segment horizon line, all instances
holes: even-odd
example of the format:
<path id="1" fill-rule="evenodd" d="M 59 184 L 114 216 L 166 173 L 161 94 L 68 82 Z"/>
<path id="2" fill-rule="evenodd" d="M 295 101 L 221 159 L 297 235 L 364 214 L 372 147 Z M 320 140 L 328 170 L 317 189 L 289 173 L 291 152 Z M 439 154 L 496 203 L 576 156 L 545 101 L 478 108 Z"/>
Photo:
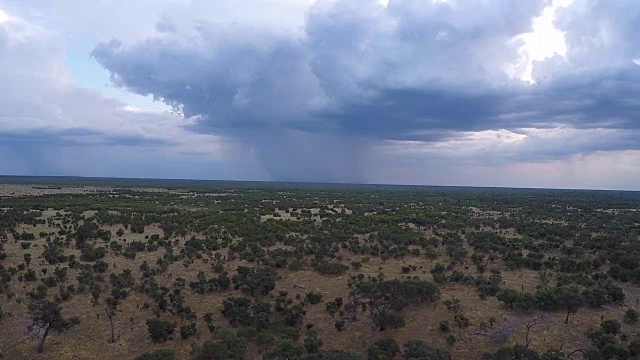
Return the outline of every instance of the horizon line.
<path id="1" fill-rule="evenodd" d="M 249 183 L 255 183 L 266 184 L 270 183 L 281 184 L 329 185 L 375 186 L 384 187 L 412 187 L 435 188 L 457 188 L 507 190 L 536 190 L 559 191 L 589 191 L 612 192 L 631 192 L 635 193 L 640 192 L 640 190 L 601 188 L 603 189 L 587 188 L 521 187 L 501 186 L 454 185 L 409 184 L 353 182 L 322 182 L 306 181 L 284 180 L 257 180 L 201 179 L 175 178 L 135 177 L 122 177 L 116 176 L 112 177 L 98 176 L 56 175 L 24 175 L 0 174 L 0 179 L 12 178 L 57 179 L 74 179 L 97 180 L 138 180 L 200 182 L 206 182 Z M 0 185 L 8 185 L 8 184 L 0 180 Z M 26 183 L 22 185 L 30 185 Z"/>

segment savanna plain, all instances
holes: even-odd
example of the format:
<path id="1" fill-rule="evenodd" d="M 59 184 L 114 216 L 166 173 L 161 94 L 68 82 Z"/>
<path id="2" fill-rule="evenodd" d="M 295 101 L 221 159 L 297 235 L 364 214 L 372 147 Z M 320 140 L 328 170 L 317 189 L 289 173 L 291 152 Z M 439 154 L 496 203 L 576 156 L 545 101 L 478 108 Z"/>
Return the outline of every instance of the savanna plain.
<path id="1" fill-rule="evenodd" d="M 0 359 L 134 359 L 143 360 L 196 359 L 438 359 L 628 359 L 640 357 L 640 192 L 438 187 L 117 179 L 0 177 Z"/>

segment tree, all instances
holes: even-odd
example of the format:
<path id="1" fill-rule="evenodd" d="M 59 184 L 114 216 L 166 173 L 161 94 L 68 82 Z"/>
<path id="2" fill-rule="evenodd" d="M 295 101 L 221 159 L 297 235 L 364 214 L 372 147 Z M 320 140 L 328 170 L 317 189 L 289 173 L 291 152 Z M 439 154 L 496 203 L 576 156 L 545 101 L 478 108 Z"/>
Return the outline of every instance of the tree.
<path id="1" fill-rule="evenodd" d="M 524 325 L 526 329 L 525 342 L 525 348 L 528 348 L 530 344 L 531 340 L 530 339 L 530 333 L 533 328 L 537 326 L 546 322 L 547 318 L 546 314 L 543 314 L 538 318 L 522 323 L 523 327 Z"/>
<path id="2" fill-rule="evenodd" d="M 436 284 L 428 281 L 412 279 L 402 281 L 395 279 L 395 280 L 371 282 L 360 283 L 350 292 L 350 297 L 353 313 L 352 318 L 355 322 L 355 312 L 358 305 L 364 301 L 367 305 L 370 313 L 373 318 L 376 325 L 382 331 L 388 328 L 398 328 L 404 326 L 404 321 L 399 312 L 404 308 L 411 305 L 434 302 L 440 298 L 440 290 Z"/>
<path id="3" fill-rule="evenodd" d="M 250 311 L 251 303 L 251 299 L 244 297 L 231 297 L 223 300 L 223 308 L 221 311 L 222 315 L 227 318 L 232 326 L 234 326 L 237 324 L 245 325 L 249 325 L 252 320 Z"/>
<path id="4" fill-rule="evenodd" d="M 136 357 L 134 360 L 175 360 L 175 353 L 173 350 L 165 349 L 156 349 L 142 354 Z"/>
<path id="5" fill-rule="evenodd" d="M 640 319 L 640 311 L 639 313 L 637 309 L 629 308 L 625 313 L 624 317 L 624 321 L 629 324 L 633 324 L 637 323 Z"/>
<path id="6" fill-rule="evenodd" d="M 118 301 L 115 297 L 110 297 L 105 300 L 107 306 L 105 307 L 105 311 L 110 323 L 110 341 L 111 343 L 115 343 L 114 321 L 113 320 L 117 312 Z"/>
<path id="7" fill-rule="evenodd" d="M 253 306 L 253 316 L 254 326 L 258 331 L 267 329 L 270 327 L 272 318 L 271 304 L 261 301 L 257 301 Z"/>
<path id="8" fill-rule="evenodd" d="M 580 307 L 584 306 L 585 302 L 584 296 L 572 288 L 560 288 L 557 299 L 559 307 L 565 308 L 567 312 L 565 320 L 565 324 L 569 324 L 569 317 L 571 313 L 576 313 Z"/>
<path id="9" fill-rule="evenodd" d="M 540 355 L 536 350 L 529 349 L 522 345 L 515 345 L 511 347 L 507 346 L 501 348 L 493 354 L 491 353 L 484 353 L 481 359 L 484 360 L 540 360 Z"/>
<path id="10" fill-rule="evenodd" d="M 368 352 L 368 360 L 389 360 L 393 358 L 400 350 L 399 346 L 393 337 L 389 336 L 386 336 L 381 339 L 375 342 L 369 347 Z"/>
<path id="11" fill-rule="evenodd" d="M 245 359 L 246 347 L 246 340 L 232 331 L 227 329 L 221 329 L 216 332 L 216 340 L 210 340 L 205 342 L 202 347 L 194 347 L 193 359 L 196 360 L 219 359 L 240 360 Z"/>
<path id="12" fill-rule="evenodd" d="M 155 318 L 146 321 L 148 332 L 151 338 L 154 343 L 163 343 L 170 339 L 175 329 L 176 324 L 168 321 L 157 318 Z"/>
<path id="13" fill-rule="evenodd" d="M 410 359 L 427 360 L 449 360 L 451 359 L 450 355 L 448 351 L 432 347 L 422 340 L 411 340 L 404 344 L 404 358 L 408 360 Z"/>
<path id="14" fill-rule="evenodd" d="M 374 324 L 378 327 L 381 332 L 388 328 L 394 329 L 401 328 L 405 326 L 405 322 L 403 317 L 397 312 L 390 309 L 385 308 L 382 310 L 376 311 L 373 316 Z"/>
<path id="15" fill-rule="evenodd" d="M 32 322 L 28 328 L 29 332 L 35 329 L 39 332 L 42 330 L 44 331 L 42 338 L 37 349 L 38 353 L 44 353 L 44 345 L 47 337 L 52 330 L 60 334 L 76 325 L 80 322 L 78 317 L 73 317 L 67 318 L 63 317 L 61 306 L 57 303 L 44 300 L 36 300 L 29 304 L 28 309 Z"/>
<path id="16" fill-rule="evenodd" d="M 264 360 L 286 360 L 301 359 L 305 353 L 305 348 L 301 345 L 294 342 L 290 340 L 283 340 L 271 351 L 266 352 L 262 355 Z"/>
<path id="17" fill-rule="evenodd" d="M 188 338 L 197 334 L 197 328 L 196 323 L 191 323 L 188 325 L 182 325 L 180 328 L 180 334 L 182 339 L 188 339 Z"/>
<path id="18" fill-rule="evenodd" d="M 28 267 L 30 264 L 32 259 L 32 255 L 28 253 L 24 254 L 23 255 L 24 262 Z"/>
<path id="19" fill-rule="evenodd" d="M 496 297 L 498 301 L 504 302 L 507 306 L 511 307 L 519 301 L 521 297 L 521 293 L 515 290 L 511 289 L 503 289 L 498 293 Z"/>
<path id="20" fill-rule="evenodd" d="M 331 350 L 322 353 L 322 359 L 325 360 L 361 360 L 362 358 L 360 354 L 349 351 L 339 350 Z"/>
<path id="21" fill-rule="evenodd" d="M 80 249 L 84 247 L 90 240 L 97 237 L 98 225 L 92 222 L 85 222 L 83 225 L 79 226 L 76 232 L 76 247 Z"/>
<path id="22" fill-rule="evenodd" d="M 322 294 L 319 292 L 318 292 L 311 291 L 306 293 L 305 298 L 306 302 L 310 303 L 311 304 L 320 304 L 318 303 L 322 302 Z"/>
<path id="23" fill-rule="evenodd" d="M 256 292 L 262 295 L 265 295 L 275 288 L 275 282 L 277 279 L 277 272 L 270 268 L 250 268 L 241 266 L 237 266 L 237 270 L 238 274 L 234 275 L 232 279 L 236 289 L 239 289 L 248 295 L 253 296 Z"/>
<path id="24" fill-rule="evenodd" d="M 613 320 L 611 319 L 609 320 L 605 320 L 601 322 L 600 326 L 603 332 L 603 333 L 608 334 L 617 335 L 620 333 L 621 325 L 617 320 Z"/>
<path id="25" fill-rule="evenodd" d="M 322 340 L 318 338 L 317 330 L 312 327 L 307 330 L 306 336 L 304 340 L 304 346 L 308 354 L 319 354 L 321 348 L 323 344 Z"/>

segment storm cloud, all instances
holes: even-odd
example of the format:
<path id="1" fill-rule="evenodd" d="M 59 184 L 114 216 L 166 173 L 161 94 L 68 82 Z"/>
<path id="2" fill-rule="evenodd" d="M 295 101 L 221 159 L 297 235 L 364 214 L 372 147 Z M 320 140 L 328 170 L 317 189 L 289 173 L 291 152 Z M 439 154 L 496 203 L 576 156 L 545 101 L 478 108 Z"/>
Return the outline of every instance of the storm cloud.
<path id="1" fill-rule="evenodd" d="M 88 143 L 170 147 L 182 153 L 213 154 L 249 177 L 282 180 L 370 182 L 414 182 L 459 183 L 457 176 L 476 174 L 528 164 L 559 163 L 585 158 L 603 161 L 603 154 L 627 158 L 638 155 L 640 133 L 640 43 L 634 39 L 640 28 L 640 6 L 633 0 L 491 0 L 322 0 L 303 2 L 286 0 L 240 1 L 234 6 L 203 1 L 179 2 L 167 0 L 152 7 L 146 0 L 132 4 L 132 13 L 141 20 L 128 29 L 125 19 L 116 20 L 110 41 L 108 29 L 95 30 L 100 41 L 91 52 L 92 58 L 110 73 L 112 84 L 129 92 L 153 98 L 175 110 L 171 115 L 129 111 L 125 104 L 71 84 L 60 89 L 60 71 L 53 71 L 55 80 L 29 79 L 18 92 L 0 87 L 6 99 L 5 120 L 10 110 L 14 120 L 0 123 L 5 132 L 25 131 L 16 118 L 28 116 L 31 131 L 75 130 L 77 135 L 62 138 L 66 144 Z M 33 66 L 64 70 L 63 50 L 29 42 L 20 56 L 12 49 L 8 67 L 27 70 L 28 63 L 18 63 L 32 51 L 41 52 Z M 99 12 L 114 18 L 112 7 L 86 6 L 87 20 L 65 30 L 75 32 L 101 23 Z M 32 102 L 23 101 L 32 90 L 56 101 Z M 51 0 L 39 0 L 40 6 L 54 12 L 58 9 Z M 0 30 L 0 49 L 7 46 L 6 36 Z M 78 11 L 69 4 L 58 15 Z M 123 125 L 133 128 L 127 135 L 119 132 Z M 80 102 L 95 104 L 86 109 L 76 105 Z M 420 167 L 429 168 L 430 173 L 414 171 Z M 38 81 L 46 86 L 27 87 Z M 273 16 L 259 16 L 263 9 Z M 60 117 L 60 108 L 69 116 Z"/>
<path id="2" fill-rule="evenodd" d="M 386 7 L 376 1 L 362 0 L 317 1 L 308 11 L 302 34 L 265 33 L 251 28 L 216 24 L 201 24 L 186 33 L 163 33 L 126 46 L 116 40 L 98 45 L 92 55 L 111 72 L 114 83 L 141 94 L 150 94 L 182 111 L 185 116 L 199 119 L 193 130 L 241 137 L 263 129 L 300 131 L 364 137 L 383 140 L 442 140 L 444 135 L 462 131 L 560 127 L 583 128 L 636 129 L 640 124 L 637 118 L 640 108 L 640 67 L 632 62 L 638 46 L 631 40 L 633 30 L 638 30 L 638 6 L 611 5 L 603 1 L 577 1 L 566 8 L 558 9 L 558 28 L 565 33 L 568 51 L 565 57 L 558 56 L 535 65 L 534 75 L 539 81 L 533 85 L 507 76 L 503 66 L 519 61 L 517 36 L 531 30 L 531 22 L 549 2 L 542 1 L 390 1 Z"/>

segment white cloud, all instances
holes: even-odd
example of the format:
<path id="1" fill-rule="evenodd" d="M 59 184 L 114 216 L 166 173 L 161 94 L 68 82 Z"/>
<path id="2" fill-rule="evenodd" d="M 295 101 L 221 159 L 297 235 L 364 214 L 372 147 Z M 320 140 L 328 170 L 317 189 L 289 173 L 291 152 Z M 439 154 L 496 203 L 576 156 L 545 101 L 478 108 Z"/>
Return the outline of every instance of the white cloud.
<path id="1" fill-rule="evenodd" d="M 0 10 L 0 24 L 4 23 L 10 20 L 10 18 L 1 8 Z"/>
<path id="2" fill-rule="evenodd" d="M 46 134 L 53 133 L 50 137 L 76 144 L 91 144 L 123 141 L 131 144 L 164 143 L 166 147 L 179 151 L 207 153 L 213 157 L 219 157 L 226 141 L 218 136 L 196 134 L 183 129 L 195 121 L 170 113 L 157 113 L 144 111 L 117 100 L 105 97 L 101 93 L 78 86 L 73 80 L 71 70 L 65 62 L 64 44 L 61 38 L 41 28 L 18 18 L 12 18 L 11 26 L 0 26 L 0 134 L 10 134 L 28 137 L 30 133 Z"/>
<path id="3" fill-rule="evenodd" d="M 566 58 L 567 50 L 567 46 L 564 33 L 555 27 L 556 12 L 561 7 L 566 8 L 572 4 L 574 0 L 554 0 L 552 4 L 544 8 L 541 15 L 532 20 L 532 31 L 527 33 L 521 34 L 513 38 L 512 41 L 523 44 L 518 48 L 519 59 L 517 63 L 505 65 L 504 69 L 510 77 L 517 78 L 532 84 L 537 83 L 533 75 L 535 63 L 544 61 L 556 55 Z"/>
<path id="4" fill-rule="evenodd" d="M 539 129 L 535 128 L 527 128 L 512 130 L 491 130 L 468 132 L 457 132 L 442 140 L 430 142 L 420 141 L 386 141 L 379 147 L 380 151 L 402 158 L 406 157 L 413 158 L 418 157 L 462 160 L 471 159 L 478 164 L 500 164 L 536 160 L 536 161 L 565 158 L 578 154 L 588 154 L 598 150 L 617 151 L 633 147 L 640 139 L 640 132 L 633 130 L 607 129 L 603 128 L 589 129 L 580 129 L 565 127 Z"/>

